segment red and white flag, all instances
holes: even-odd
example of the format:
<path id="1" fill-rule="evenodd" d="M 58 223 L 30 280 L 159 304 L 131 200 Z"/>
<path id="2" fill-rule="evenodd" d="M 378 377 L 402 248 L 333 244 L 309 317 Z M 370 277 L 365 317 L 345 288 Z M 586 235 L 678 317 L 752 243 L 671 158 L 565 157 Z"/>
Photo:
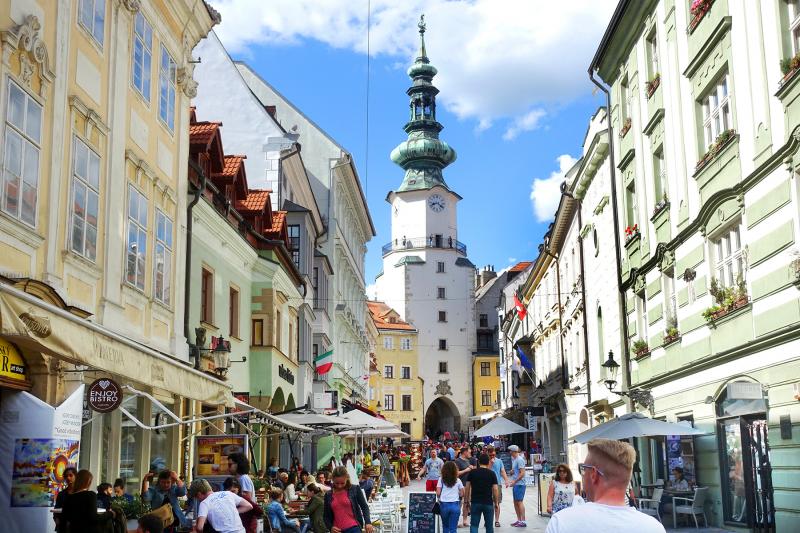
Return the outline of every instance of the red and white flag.
<path id="1" fill-rule="evenodd" d="M 514 295 L 514 303 L 516 311 L 520 320 L 524 320 L 527 314 L 527 310 L 521 301 L 516 292 Z"/>

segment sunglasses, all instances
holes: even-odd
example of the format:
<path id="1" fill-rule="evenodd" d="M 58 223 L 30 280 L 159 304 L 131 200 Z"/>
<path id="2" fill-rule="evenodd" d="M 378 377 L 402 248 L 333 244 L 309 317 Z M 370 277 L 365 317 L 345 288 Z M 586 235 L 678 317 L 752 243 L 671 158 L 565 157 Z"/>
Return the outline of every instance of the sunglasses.
<path id="1" fill-rule="evenodd" d="M 588 464 L 580 463 L 582 464 L 578 464 L 578 470 L 581 475 L 586 474 L 587 470 L 591 469 L 597 472 L 600 476 L 604 476 L 604 473 L 599 469 L 596 466 Z"/>

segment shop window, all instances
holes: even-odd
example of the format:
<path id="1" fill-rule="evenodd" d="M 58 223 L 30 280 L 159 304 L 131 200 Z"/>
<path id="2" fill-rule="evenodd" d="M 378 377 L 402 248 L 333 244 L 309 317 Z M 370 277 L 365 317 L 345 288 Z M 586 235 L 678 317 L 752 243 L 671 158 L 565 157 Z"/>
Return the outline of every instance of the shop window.
<path id="1" fill-rule="evenodd" d="M 146 432 L 150 438 L 150 458 L 147 466 L 158 466 L 159 470 L 164 469 L 168 469 L 177 470 L 178 466 L 174 464 L 173 457 L 173 446 L 175 439 L 176 426 L 172 426 Z M 152 402 L 151 409 L 150 425 L 157 426 L 167 424 L 174 421 L 167 413 L 156 404 Z M 173 411 L 173 404 L 165 403 L 164 406 L 171 411 Z M 156 483 L 156 479 L 152 483 Z"/>
<path id="2" fill-rule="evenodd" d="M 491 367 L 490 362 L 485 361 L 480 363 L 480 375 L 483 376 L 490 376 L 491 372 Z"/>
<path id="3" fill-rule="evenodd" d="M 411 379 L 411 367 L 409 366 L 402 366 L 401 369 L 401 379 Z"/>
<path id="4" fill-rule="evenodd" d="M 214 317 L 213 312 L 214 280 L 214 276 L 212 272 L 206 268 L 202 268 L 201 279 L 201 309 L 200 318 L 202 322 L 209 324 L 213 324 Z"/>
<path id="5" fill-rule="evenodd" d="M 148 469 L 149 465 L 142 465 L 138 456 L 144 442 L 144 431 L 129 418 L 123 415 L 121 419 L 119 476 L 126 481 L 127 493 L 136 494 L 140 492 L 142 476 Z M 144 410 L 144 399 L 133 396 L 126 396 L 122 405 L 133 417 L 139 418 Z"/>
<path id="6" fill-rule="evenodd" d="M 140 10 L 136 15 L 134 27 L 133 53 L 132 62 L 132 82 L 135 89 L 139 92 L 146 102 L 150 102 L 150 97 L 152 50 L 152 28 Z"/>
<path id="7" fill-rule="evenodd" d="M 5 153 L 3 164 L 2 210 L 11 216 L 31 226 L 36 226 L 36 215 L 38 188 L 42 107 L 16 84 L 9 80 L 8 87 L 8 98 L 6 114 Z"/>
<path id="8" fill-rule="evenodd" d="M 99 194 L 100 168 L 100 157 L 76 136 L 74 140 L 73 151 L 72 204 L 70 220 L 70 247 L 72 251 L 94 262 L 96 258 Z"/>

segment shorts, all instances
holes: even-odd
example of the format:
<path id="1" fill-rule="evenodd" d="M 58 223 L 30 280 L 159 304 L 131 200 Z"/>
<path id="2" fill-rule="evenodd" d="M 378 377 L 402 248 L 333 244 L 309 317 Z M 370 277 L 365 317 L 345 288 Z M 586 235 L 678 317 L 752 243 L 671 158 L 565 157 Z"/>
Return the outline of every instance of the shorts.
<path id="1" fill-rule="evenodd" d="M 438 482 L 438 478 L 436 479 L 426 479 L 426 483 L 425 488 L 426 492 L 435 492 L 437 487 Z"/>
<path id="2" fill-rule="evenodd" d="M 498 484 L 498 497 L 497 502 L 498 506 L 502 501 L 503 497 L 503 486 L 502 484 Z"/>
<path id="3" fill-rule="evenodd" d="M 520 501 L 524 500 L 526 489 L 526 485 L 522 484 L 518 484 L 513 486 L 513 501 Z"/>

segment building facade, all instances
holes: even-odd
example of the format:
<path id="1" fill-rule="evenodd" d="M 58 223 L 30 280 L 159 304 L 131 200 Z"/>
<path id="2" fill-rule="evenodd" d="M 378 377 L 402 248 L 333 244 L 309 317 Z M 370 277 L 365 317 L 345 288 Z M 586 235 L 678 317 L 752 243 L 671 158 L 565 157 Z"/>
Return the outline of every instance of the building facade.
<path id="1" fill-rule="evenodd" d="M 643 398 L 654 416 L 707 429 L 708 435 L 682 440 L 644 439 L 638 443 L 644 479 L 669 479 L 672 465 L 682 465 L 688 480 L 710 490 L 707 512 L 711 523 L 739 530 L 770 528 L 782 532 L 800 528 L 800 502 L 796 490 L 798 442 L 790 435 L 800 413 L 797 398 L 800 344 L 797 243 L 800 220 L 797 167 L 798 86 L 796 67 L 797 2 L 749 2 L 718 0 L 699 2 L 620 2 L 590 68 L 592 73 L 610 87 L 610 123 L 619 210 L 618 234 L 623 236 L 621 277 L 626 338 L 623 371 L 630 373 L 629 389 L 648 393 L 655 401 Z M 646 410 L 642 402 L 636 401 L 635 409 Z"/>
<path id="2" fill-rule="evenodd" d="M 369 378 L 370 398 L 369 407 L 373 409 L 395 424 L 413 440 L 420 440 L 424 439 L 423 379 L 419 374 L 419 362 L 418 333 L 414 326 L 402 320 L 397 312 L 381 302 L 367 301 L 371 319 L 378 333 L 374 351 L 375 355 L 374 368 Z"/>
<path id="3" fill-rule="evenodd" d="M 404 129 L 410 137 L 392 151 L 391 159 L 406 171 L 401 186 L 387 195 L 392 217 L 391 241 L 383 247 L 383 269 L 376 279 L 377 296 L 398 312 L 403 320 L 417 325 L 419 332 L 419 374 L 427 377 L 424 385 L 425 431 L 432 439 L 448 431 L 465 431 L 472 405 L 471 362 L 475 344 L 474 266 L 467 258 L 466 246 L 458 241 L 457 204 L 462 198 L 444 182 L 442 170 L 456 159 L 455 151 L 438 137 L 443 126 L 436 120 L 436 95 L 439 91 L 432 83 L 436 70 L 427 57 L 424 40 L 425 24 L 420 21 L 421 45 L 415 63 L 407 70 L 414 83 L 408 90 L 410 100 L 410 117 Z"/>

